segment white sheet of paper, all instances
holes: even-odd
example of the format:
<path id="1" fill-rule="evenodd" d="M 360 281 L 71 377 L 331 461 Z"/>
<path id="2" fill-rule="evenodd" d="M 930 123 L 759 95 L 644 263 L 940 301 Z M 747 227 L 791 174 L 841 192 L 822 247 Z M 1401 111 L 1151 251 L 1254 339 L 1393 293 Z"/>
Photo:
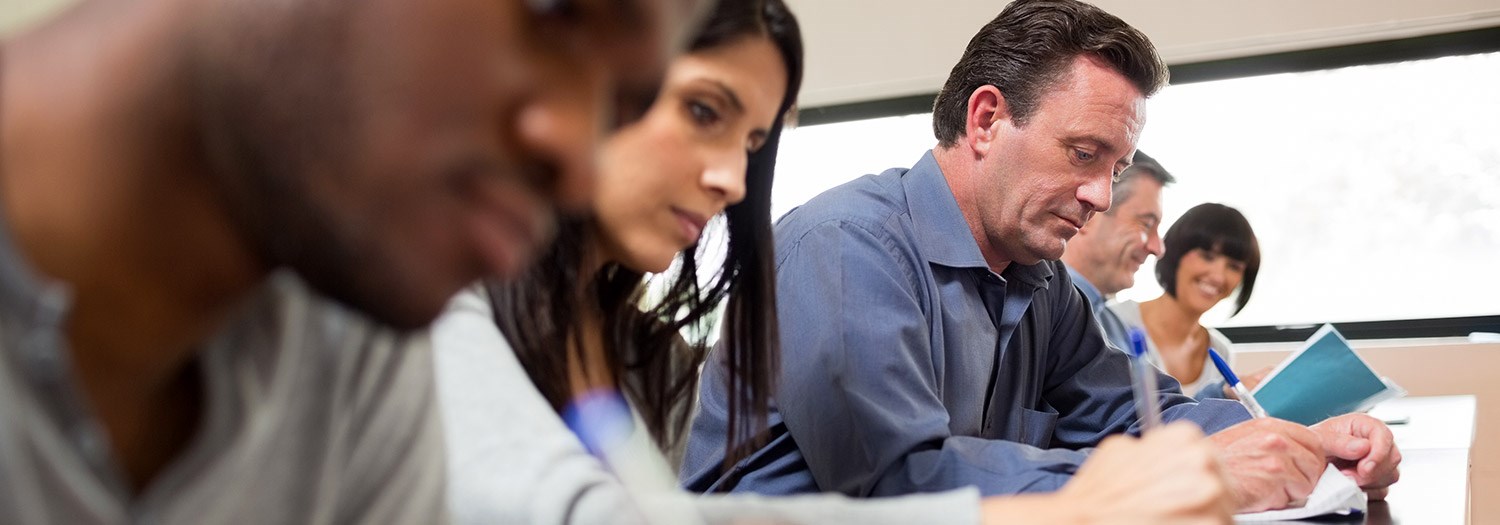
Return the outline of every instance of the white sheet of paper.
<path id="1" fill-rule="evenodd" d="M 1235 522 L 1259 522 L 1303 519 L 1328 514 L 1347 514 L 1354 510 L 1365 512 L 1368 506 L 1366 495 L 1354 482 L 1339 472 L 1335 466 L 1329 465 L 1308 498 L 1307 503 L 1302 507 L 1238 514 L 1234 516 Z"/>

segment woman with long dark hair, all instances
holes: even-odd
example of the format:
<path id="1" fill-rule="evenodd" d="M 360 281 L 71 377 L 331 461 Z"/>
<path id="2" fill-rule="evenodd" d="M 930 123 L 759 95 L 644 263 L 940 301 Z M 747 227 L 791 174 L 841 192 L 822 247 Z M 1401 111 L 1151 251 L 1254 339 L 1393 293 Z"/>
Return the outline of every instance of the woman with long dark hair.
<path id="1" fill-rule="evenodd" d="M 460 295 L 434 329 L 440 393 L 448 430 L 450 507 L 458 523 L 620 523 L 691 519 L 719 523 L 745 519 L 800 523 L 1014 523 L 1029 519 L 1058 524 L 1078 515 L 1191 518 L 1217 524 L 1227 517 L 1226 490 L 1210 452 L 1194 428 L 1173 427 L 1142 441 L 1125 438 L 1108 441 L 1089 465 L 1059 494 L 980 499 L 976 489 L 878 500 L 853 500 L 837 494 L 775 499 L 732 494 L 694 497 L 663 487 L 674 483 L 664 456 L 674 456 L 691 416 L 699 368 L 707 356 L 708 342 L 683 332 L 703 333 L 713 317 L 723 327 L 715 360 L 728 368 L 735 396 L 729 406 L 734 427 L 725 445 L 734 458 L 763 429 L 779 353 L 769 210 L 773 170 L 783 122 L 801 84 L 802 52 L 798 25 L 781 0 L 723 0 L 684 56 L 673 62 L 657 100 L 641 121 L 626 126 L 608 141 L 599 158 L 602 167 L 590 214 L 562 222 L 558 242 L 536 267 L 512 284 L 489 284 Z M 1140 490 L 1143 483 L 1163 497 L 1115 497 Z"/>

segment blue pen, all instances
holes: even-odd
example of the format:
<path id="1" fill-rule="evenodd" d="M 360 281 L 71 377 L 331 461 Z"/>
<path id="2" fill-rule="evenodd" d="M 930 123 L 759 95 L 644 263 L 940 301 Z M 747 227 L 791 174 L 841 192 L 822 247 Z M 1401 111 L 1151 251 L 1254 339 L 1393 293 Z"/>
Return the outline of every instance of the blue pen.
<path id="1" fill-rule="evenodd" d="M 1241 402 L 1253 417 L 1258 418 L 1268 417 L 1267 413 L 1258 403 L 1237 376 L 1230 368 L 1227 363 L 1213 348 L 1209 348 L 1208 352 L 1216 367 L 1238 397 Z"/>
<path id="2" fill-rule="evenodd" d="M 1132 384 L 1142 433 L 1150 429 L 1161 425 L 1160 409 L 1157 395 L 1156 368 L 1147 361 L 1146 336 L 1143 330 L 1136 328 L 1129 331 L 1131 346 L 1131 367 L 1134 380 Z"/>
<path id="3" fill-rule="evenodd" d="M 585 446 L 621 483 L 624 495 L 635 503 L 642 522 L 651 525 L 702 525 L 703 521 L 687 495 L 679 490 L 675 472 L 654 447 L 622 393 L 608 388 L 592 390 L 577 396 L 563 409 L 563 420 Z"/>

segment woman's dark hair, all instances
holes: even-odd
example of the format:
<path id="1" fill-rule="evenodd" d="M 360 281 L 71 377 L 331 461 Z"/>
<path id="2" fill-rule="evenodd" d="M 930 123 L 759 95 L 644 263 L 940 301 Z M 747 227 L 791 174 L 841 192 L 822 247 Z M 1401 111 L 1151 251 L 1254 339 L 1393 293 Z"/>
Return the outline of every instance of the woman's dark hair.
<path id="1" fill-rule="evenodd" d="M 1156 279 L 1167 294 L 1176 298 L 1176 277 L 1181 259 L 1192 250 L 1199 249 L 1226 256 L 1245 264 L 1245 271 L 1233 315 L 1241 311 L 1252 295 L 1260 263 L 1260 251 L 1257 239 L 1247 219 L 1234 208 L 1219 203 L 1205 203 L 1192 208 L 1174 222 L 1163 238 L 1165 251 L 1155 266 Z"/>
<path id="2" fill-rule="evenodd" d="M 952 146 L 965 132 L 969 97 L 980 86 L 992 85 L 999 89 L 1016 124 L 1024 126 L 1039 105 L 1044 94 L 1067 77 L 1074 58 L 1087 55 L 1099 58 L 1125 77 L 1147 98 L 1168 81 L 1167 68 L 1146 36 L 1120 19 L 1090 4 L 1074 0 L 1016 0 L 1008 5 L 972 38 L 959 61 L 952 69 L 934 104 L 933 124 L 935 136 L 942 147 Z"/>
<path id="3" fill-rule="evenodd" d="M 698 381 L 698 370 L 708 352 L 703 341 L 685 342 L 680 334 L 685 327 L 700 327 L 727 298 L 722 320 L 721 357 L 729 372 L 729 428 L 726 457 L 740 458 L 764 430 L 770 397 L 779 368 L 779 330 L 775 312 L 775 282 L 770 207 L 773 174 L 783 122 L 793 105 L 802 80 L 803 54 L 799 25 L 782 0 L 721 0 L 690 46 L 690 52 L 718 48 L 746 38 L 769 38 L 779 51 L 787 69 L 786 92 L 764 145 L 748 157 L 744 200 L 725 209 L 728 244 L 722 265 L 705 287 L 699 284 L 698 262 L 702 255 L 697 244 L 683 251 L 663 297 L 644 311 L 644 275 L 612 262 L 594 276 L 578 276 L 588 239 L 597 234 L 587 218 L 564 219 L 555 244 L 539 263 L 514 283 L 488 285 L 496 320 L 531 379 L 557 411 L 571 400 L 568 366 L 569 353 L 582 364 L 581 346 L 576 344 L 585 332 L 577 314 L 593 308 L 604 324 L 599 327 L 611 375 L 641 415 L 652 436 L 661 448 L 673 448 L 685 432 Z"/>

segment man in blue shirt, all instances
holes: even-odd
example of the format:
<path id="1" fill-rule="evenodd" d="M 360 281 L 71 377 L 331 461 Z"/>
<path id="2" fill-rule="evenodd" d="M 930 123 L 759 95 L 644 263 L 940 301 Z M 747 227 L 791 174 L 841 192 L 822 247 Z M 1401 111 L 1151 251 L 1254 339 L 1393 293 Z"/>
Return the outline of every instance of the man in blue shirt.
<path id="1" fill-rule="evenodd" d="M 1161 193 L 1164 187 L 1176 180 L 1159 163 L 1144 153 L 1137 151 L 1132 164 L 1112 184 L 1112 203 L 1108 211 L 1096 215 L 1081 228 L 1061 258 L 1073 282 L 1079 289 L 1102 328 L 1107 340 L 1121 350 L 1129 346 L 1125 325 L 1115 313 L 1104 305 L 1110 296 L 1133 286 L 1135 273 L 1149 256 L 1159 256 L 1165 251 L 1158 228 L 1162 220 Z"/>
<path id="2" fill-rule="evenodd" d="M 782 219 L 776 227 L 778 308 L 782 338 L 782 376 L 766 434 L 743 457 L 725 458 L 727 379 L 722 366 L 705 366 L 698 419 L 693 424 L 682 472 L 687 487 L 702 491 L 745 491 L 779 494 L 825 490 L 860 496 L 883 496 L 977 485 L 985 495 L 1055 490 L 1071 477 L 1092 447 L 1109 434 L 1137 431 L 1126 356 L 1108 348 L 1091 311 L 1058 261 L 1066 243 L 1094 213 L 1110 207 L 1110 181 L 1129 165 L 1143 123 L 1144 100 L 1165 82 L 1165 69 L 1145 35 L 1090 5 L 1072 1 L 1014 1 L 974 38 L 937 99 L 933 124 L 939 144 L 912 168 L 863 177 L 818 196 Z M 1248 416 L 1233 402 L 1218 400 L 1195 404 L 1164 375 L 1159 400 L 1167 420 L 1188 419 L 1215 433 L 1240 511 L 1283 507 L 1306 498 L 1330 458 L 1378 497 L 1395 478 L 1398 459 L 1389 430 L 1366 415 L 1345 416 L 1310 429 L 1271 418 L 1242 423 Z"/>

